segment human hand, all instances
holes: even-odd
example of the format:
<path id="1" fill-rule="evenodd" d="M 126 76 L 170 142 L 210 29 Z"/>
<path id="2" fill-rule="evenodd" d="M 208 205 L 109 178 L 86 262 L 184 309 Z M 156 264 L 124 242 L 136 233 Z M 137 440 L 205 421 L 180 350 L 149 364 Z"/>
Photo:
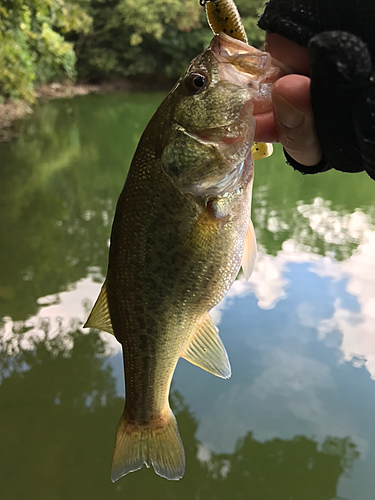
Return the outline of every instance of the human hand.
<path id="1" fill-rule="evenodd" d="M 346 172 L 360 172 L 364 170 L 375 180 L 375 40 L 373 33 L 375 18 L 375 3 L 371 0 L 347 0 L 343 9 L 339 0 L 269 0 L 257 25 L 272 35 L 267 36 L 268 49 L 275 58 L 281 60 L 297 73 L 282 78 L 274 84 L 273 95 L 275 117 L 257 116 L 257 140 L 277 140 L 283 143 L 287 162 L 303 173 L 316 173 L 332 168 Z M 303 115 L 293 114 L 302 118 L 302 124 L 289 131 L 282 127 L 282 117 L 288 116 L 290 125 L 293 108 L 288 108 L 285 102 L 290 104 Z M 319 145 L 322 152 L 321 159 L 315 166 L 313 160 L 320 157 Z M 286 39 L 291 42 L 287 50 Z"/>
<path id="2" fill-rule="evenodd" d="M 285 76 L 275 82 L 272 89 L 273 111 L 255 116 L 256 122 L 255 140 L 259 142 L 280 142 L 291 157 L 298 162 L 307 166 L 314 166 L 322 159 L 322 153 L 314 126 L 314 120 L 310 97 L 310 79 L 305 75 L 309 75 L 309 58 L 307 49 L 302 47 L 291 41 L 276 34 L 267 34 L 265 50 L 296 73 Z"/>

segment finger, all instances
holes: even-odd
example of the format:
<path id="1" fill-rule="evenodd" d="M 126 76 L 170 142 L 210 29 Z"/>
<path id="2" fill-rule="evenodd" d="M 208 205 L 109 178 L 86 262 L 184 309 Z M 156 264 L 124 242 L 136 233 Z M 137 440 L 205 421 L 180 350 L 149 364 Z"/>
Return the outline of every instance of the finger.
<path id="1" fill-rule="evenodd" d="M 310 69 L 308 49 L 300 46 L 296 43 L 289 40 L 279 35 L 272 33 L 266 33 L 265 47 L 264 50 L 268 52 L 277 60 L 284 64 L 295 73 L 306 75 L 309 75 Z"/>
<path id="2" fill-rule="evenodd" d="M 270 111 L 265 113 L 254 115 L 256 126 L 254 139 L 256 142 L 260 142 L 273 143 L 278 142 L 278 134 L 276 129 L 275 118 L 273 111 Z"/>
<path id="3" fill-rule="evenodd" d="M 275 126 L 279 140 L 291 157 L 303 165 L 310 166 L 316 165 L 322 158 L 322 153 L 316 133 L 314 125 L 314 121 L 310 98 L 310 78 L 299 75 L 287 75 L 279 80 L 273 85 L 272 92 L 272 98 L 274 107 L 275 121 Z"/>

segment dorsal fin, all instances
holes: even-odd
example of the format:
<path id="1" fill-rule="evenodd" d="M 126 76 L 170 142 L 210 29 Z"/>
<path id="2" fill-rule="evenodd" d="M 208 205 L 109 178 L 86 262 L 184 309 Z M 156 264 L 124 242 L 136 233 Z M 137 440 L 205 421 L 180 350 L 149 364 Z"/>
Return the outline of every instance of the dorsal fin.
<path id="1" fill-rule="evenodd" d="M 203 318 L 194 335 L 187 349 L 181 356 L 191 363 L 221 378 L 229 378 L 231 375 L 231 368 L 225 348 L 218 334 L 218 330 L 208 313 Z"/>
<path id="2" fill-rule="evenodd" d="M 95 328 L 109 333 L 114 335 L 110 316 L 108 307 L 106 287 L 106 280 L 102 287 L 99 295 L 88 318 L 86 322 L 83 326 L 85 328 Z"/>
<path id="3" fill-rule="evenodd" d="M 256 239 L 253 224 L 250 218 L 247 232 L 245 238 L 243 255 L 242 260 L 242 267 L 245 278 L 247 281 L 251 275 L 254 268 L 257 250 L 256 247 Z"/>

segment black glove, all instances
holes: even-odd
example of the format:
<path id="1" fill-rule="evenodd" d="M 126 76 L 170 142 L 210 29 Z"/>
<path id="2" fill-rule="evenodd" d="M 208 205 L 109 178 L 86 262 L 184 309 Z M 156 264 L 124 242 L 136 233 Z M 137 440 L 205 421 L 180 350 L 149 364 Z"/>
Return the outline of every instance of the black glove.
<path id="1" fill-rule="evenodd" d="M 314 167 L 305 167 L 294 160 L 285 152 L 288 163 L 303 173 L 315 173 L 333 168 L 347 172 L 359 172 L 365 170 L 375 180 L 375 23 L 375 0 L 302 0 L 269 0 L 258 23 L 260 28 L 280 35 L 308 48 L 311 68 L 311 99 L 317 133 L 324 157 L 320 163 Z"/>

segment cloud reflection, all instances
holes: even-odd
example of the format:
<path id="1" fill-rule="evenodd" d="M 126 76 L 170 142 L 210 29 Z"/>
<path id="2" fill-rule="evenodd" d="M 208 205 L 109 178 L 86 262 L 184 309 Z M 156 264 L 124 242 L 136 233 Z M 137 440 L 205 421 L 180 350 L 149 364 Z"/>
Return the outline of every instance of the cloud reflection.
<path id="1" fill-rule="evenodd" d="M 6 347 L 7 351 L 11 350 L 15 355 L 21 349 L 33 349 L 36 341 L 41 340 L 52 339 L 58 336 L 65 345 L 65 350 L 72 349 L 70 333 L 82 327 L 87 318 L 92 306 L 98 295 L 102 284 L 97 282 L 98 276 L 90 272 L 90 276 L 70 285 L 67 291 L 43 297 L 37 300 L 40 308 L 37 314 L 24 321 L 14 321 L 9 317 L 4 317 L 0 329 L 1 344 Z M 109 356 L 120 350 L 120 345 L 112 335 L 102 332 L 100 337 L 106 342 L 107 348 L 104 354 Z M 90 330 L 84 330 L 86 334 Z"/>
<path id="2" fill-rule="evenodd" d="M 298 209 L 308 220 L 310 228 L 328 243 L 342 245 L 349 241 L 359 240 L 357 251 L 341 263 L 333 260 L 332 256 L 321 256 L 308 251 L 295 239 L 290 239 L 284 242 L 281 249 L 276 256 L 267 255 L 260 247 L 254 272 L 248 283 L 241 278 L 234 283 L 226 298 L 213 312 L 214 319 L 219 325 L 224 310 L 228 309 L 235 299 L 255 293 L 260 309 L 272 309 L 279 301 L 287 297 L 287 290 L 291 279 L 287 277 L 292 263 L 309 263 L 309 272 L 323 278 L 329 278 L 334 283 L 340 283 L 340 288 L 355 299 L 350 306 L 340 297 L 335 296 L 334 291 L 329 294 L 334 312 L 330 318 L 324 318 L 312 302 L 313 289 L 311 295 L 311 299 L 300 303 L 295 311 L 302 326 L 306 326 L 314 328 L 319 339 L 332 346 L 332 337 L 339 333 L 341 340 L 337 346 L 342 354 L 342 361 L 351 361 L 354 366 L 364 365 L 374 380 L 375 378 L 375 226 L 370 222 L 370 217 L 358 210 L 351 214 L 340 215 L 337 211 L 330 211 L 329 203 L 317 197 L 311 205 L 300 205 Z"/>
<path id="3" fill-rule="evenodd" d="M 361 242 L 356 253 L 338 266 L 341 275 L 347 277 L 346 286 L 347 292 L 356 298 L 359 306 L 358 311 L 353 311 L 347 308 L 339 298 L 334 301 L 334 313 L 331 318 L 319 322 L 318 329 L 320 338 L 326 339 L 332 331 L 339 331 L 342 336 L 341 350 L 345 361 L 350 361 L 357 365 L 364 364 L 374 380 L 375 378 L 375 229 L 363 214 L 356 214 L 356 230 L 362 233 Z M 321 268 L 317 270 L 321 276 L 325 276 L 325 270 Z"/>

